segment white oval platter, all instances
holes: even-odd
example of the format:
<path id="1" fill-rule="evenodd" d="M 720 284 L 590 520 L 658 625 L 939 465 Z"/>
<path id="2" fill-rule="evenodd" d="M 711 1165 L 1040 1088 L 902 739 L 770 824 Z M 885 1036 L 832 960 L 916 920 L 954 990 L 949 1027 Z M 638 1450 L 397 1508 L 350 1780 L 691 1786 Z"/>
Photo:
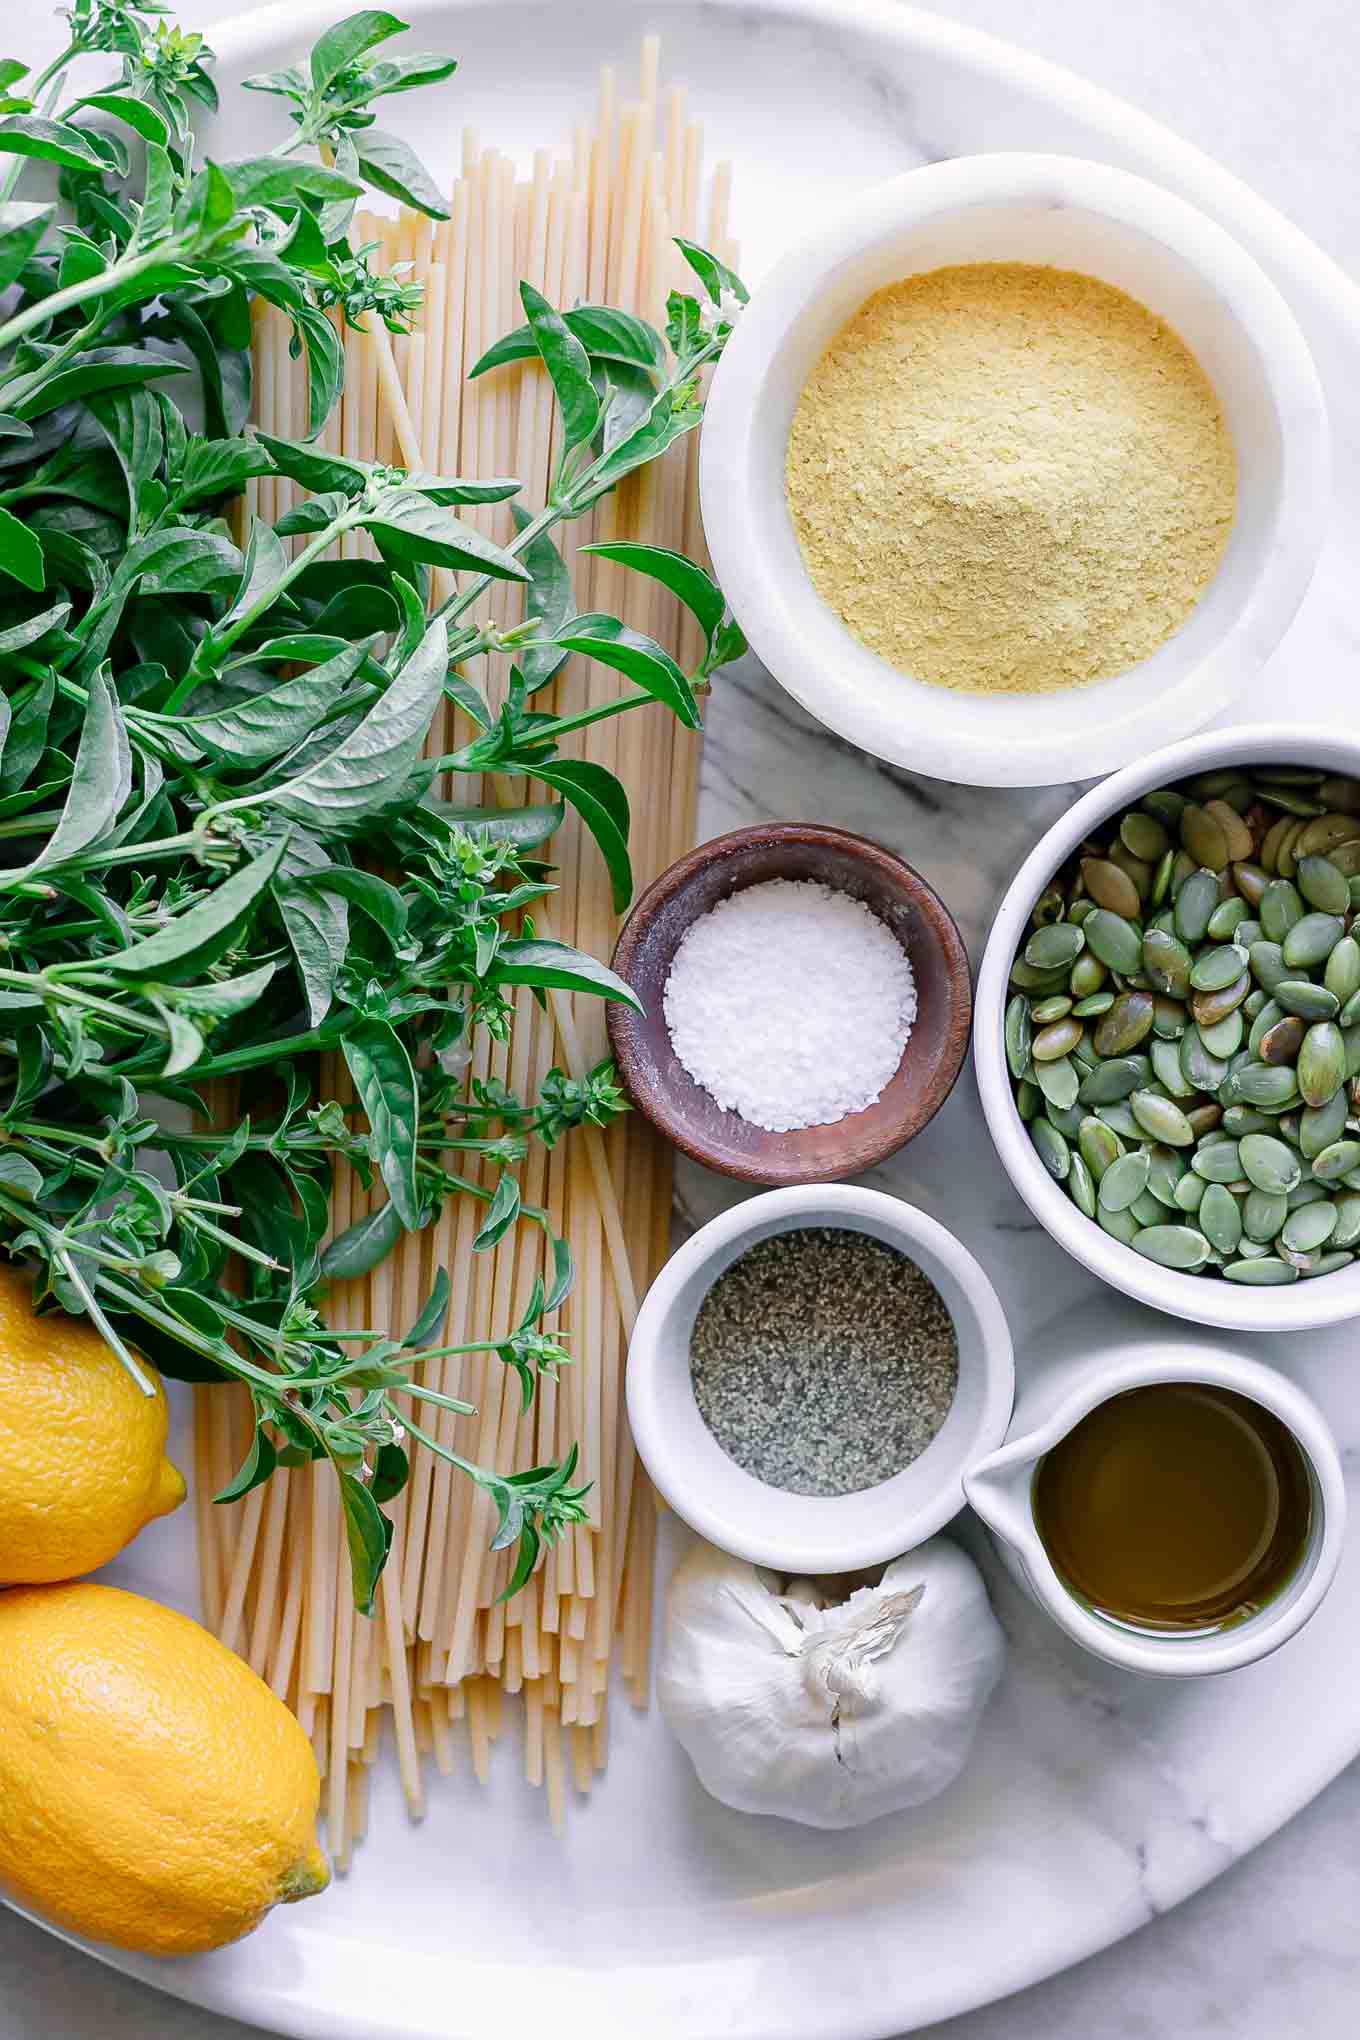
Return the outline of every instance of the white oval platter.
<path id="1" fill-rule="evenodd" d="M 982 1553 L 1013 1648 L 966 1776 L 929 1807 L 841 1836 L 731 1814 L 705 1799 L 659 1721 L 617 1705 L 609 1770 L 557 1842 L 506 1738 L 484 1792 L 467 1775 L 435 1784 L 425 1824 L 408 1826 L 393 1775 L 377 1779 L 370 1833 L 351 1875 L 319 1902 L 278 1913 L 244 1945 L 187 1963 L 111 1958 L 155 1987 L 271 2029 L 328 2040 L 474 2040 L 539 2032 L 583 2040 L 884 2040 L 1022 1987 L 1109 1944 L 1207 1882 L 1311 1799 L 1360 1748 L 1360 1559 L 1354 1538 L 1336 1588 L 1314 1624 L 1273 1660 L 1227 1679 L 1173 1691 L 1104 1670 L 1065 1647 Z M 1233 719 L 1266 719 L 1281 700 L 1310 721 L 1353 715 L 1355 557 L 1360 549 L 1360 294 L 1331 261 L 1237 180 L 1116 99 L 997 41 L 886 0 L 410 0 L 417 43 L 458 53 L 463 68 L 443 94 L 404 98 L 401 123 L 437 170 L 449 172 L 463 121 L 517 155 L 569 134 L 606 59 L 631 68 L 644 30 L 662 33 L 664 75 L 688 82 L 713 153 L 735 159 L 735 223 L 751 281 L 824 209 L 879 178 L 939 157 L 992 149 L 1056 150 L 1099 158 L 1157 180 L 1212 213 L 1268 268 L 1302 322 L 1329 394 L 1341 484 L 1326 557 L 1287 643 L 1239 702 Z M 724 683 L 711 715 L 702 834 L 771 815 L 828 818 L 878 837 L 919 864 L 955 910 L 975 958 L 1005 879 L 1073 789 L 1018 794 L 943 786 L 860 758 L 813 725 L 749 663 Z M 917 1201 L 957 1232 L 988 1267 L 1029 1364 L 1042 1364 L 1041 1325 L 1057 1310 L 1089 1309 L 1092 1340 L 1124 1309 L 1034 1227 L 990 1152 L 970 1072 L 930 1130 L 872 1180 Z M 221 85 L 294 59 L 341 10 L 328 0 L 289 0 L 212 28 Z M 1360 1393 L 1345 1327 L 1291 1341 L 1247 1341 L 1314 1390 L 1337 1429 L 1350 1467 L 1360 1466 Z M 193 1611 L 192 1527 L 187 1513 L 146 1532 L 113 1576 Z M 686 1169 L 679 1201 L 691 1223 L 734 1198 L 734 1186 Z M 269 108 L 255 100 L 230 151 L 244 154 Z"/>

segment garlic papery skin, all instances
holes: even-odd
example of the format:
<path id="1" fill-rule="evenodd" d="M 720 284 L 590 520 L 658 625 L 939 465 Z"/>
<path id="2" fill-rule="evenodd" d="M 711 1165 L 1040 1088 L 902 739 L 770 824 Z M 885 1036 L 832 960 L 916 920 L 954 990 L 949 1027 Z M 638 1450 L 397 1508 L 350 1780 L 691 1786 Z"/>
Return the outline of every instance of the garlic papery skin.
<path id="1" fill-rule="evenodd" d="M 795 1581 L 786 1592 L 777 1577 L 701 1542 L 688 1553 L 671 1580 L 657 1686 L 663 1714 L 711 1796 L 740 1811 L 774 1815 L 826 1830 L 851 1827 L 924 1802 L 950 1785 L 967 1760 L 979 1720 L 1004 1666 L 1005 1642 L 976 1565 L 958 1546 L 940 1537 L 888 1565 L 880 1582 L 824 1607 L 817 1605 L 816 1582 Z"/>

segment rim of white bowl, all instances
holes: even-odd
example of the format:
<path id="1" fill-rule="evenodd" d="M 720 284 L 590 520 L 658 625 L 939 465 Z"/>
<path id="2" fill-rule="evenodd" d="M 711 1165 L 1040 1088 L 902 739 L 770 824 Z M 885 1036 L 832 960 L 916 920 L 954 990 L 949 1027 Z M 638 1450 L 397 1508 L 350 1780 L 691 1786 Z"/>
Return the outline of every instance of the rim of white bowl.
<path id="1" fill-rule="evenodd" d="M 718 576 L 753 648 L 776 680 L 819 722 L 870 753 L 917 772 L 965 783 L 1007 786 L 1051 784 L 1117 769 L 1166 738 L 1186 735 L 1228 708 L 1243 682 L 1275 649 L 1307 590 L 1324 542 L 1331 494 L 1330 435 L 1325 400 L 1307 343 L 1286 301 L 1251 255 L 1200 210 L 1143 177 L 1084 159 L 1027 152 L 954 158 L 904 173 L 858 196 L 776 262 L 737 322 L 710 391 L 700 454 L 702 518 Z M 1007 203 L 1084 209 L 1160 244 L 1206 282 L 1258 361 L 1280 423 L 1281 462 L 1270 543 L 1259 568 L 1206 651 L 1145 700 L 1120 696 L 1120 678 L 1025 701 L 1096 702 L 1109 708 L 1103 718 L 1074 713 L 1072 735 L 1008 715 L 1003 728 L 987 711 L 1013 705 L 892 676 L 912 692 L 891 707 L 853 677 L 853 666 L 892 671 L 858 644 L 774 542 L 787 515 L 783 495 L 757 483 L 760 397 L 790 334 L 842 265 L 899 230 L 947 213 Z"/>
<path id="2" fill-rule="evenodd" d="M 682 1519 L 713 1545 L 756 1564 L 812 1576 L 862 1569 L 915 1549 L 966 1507 L 962 1478 L 967 1466 L 1000 1446 L 1011 1420 L 1015 1381 L 1012 1336 L 998 1296 L 981 1264 L 956 1236 L 920 1208 L 886 1192 L 851 1184 L 824 1183 L 783 1187 L 748 1198 L 708 1220 L 671 1258 L 646 1293 L 630 1341 L 626 1373 L 627 1412 L 637 1452 L 658 1491 Z M 692 1277 L 768 1221 L 816 1223 L 820 1220 L 854 1227 L 856 1220 L 877 1221 L 908 1256 L 923 1249 L 956 1281 L 976 1319 L 980 1342 L 973 1363 L 982 1377 L 982 1399 L 971 1442 L 925 1501 L 910 1511 L 885 1517 L 884 1484 L 834 1497 L 801 1497 L 773 1489 L 746 1473 L 713 1442 L 724 1463 L 726 1503 L 667 1425 L 660 1392 L 664 1360 L 660 1335 Z M 771 1534 L 767 1521 L 769 1499 L 777 1493 L 786 1504 L 806 1503 L 805 1526 L 795 1535 Z"/>
<path id="3" fill-rule="evenodd" d="M 1004 1015 L 1011 962 L 1030 911 L 1044 885 L 1083 839 L 1118 810 L 1151 789 L 1220 765 L 1266 763 L 1321 765 L 1360 778 L 1360 743 L 1323 726 L 1263 723 L 1200 735 L 1163 748 L 1103 781 L 1074 804 L 1039 840 L 1007 889 L 993 923 L 978 976 L 974 1014 L 974 1065 L 986 1122 L 1004 1168 L 1034 1216 L 1075 1259 L 1109 1285 L 1160 1310 L 1209 1326 L 1249 1332 L 1314 1329 L 1360 1316 L 1360 1261 L 1331 1275 L 1268 1289 L 1160 1268 L 1108 1234 L 1081 1213 L 1040 1162 L 1015 1103 L 1004 1047 Z"/>

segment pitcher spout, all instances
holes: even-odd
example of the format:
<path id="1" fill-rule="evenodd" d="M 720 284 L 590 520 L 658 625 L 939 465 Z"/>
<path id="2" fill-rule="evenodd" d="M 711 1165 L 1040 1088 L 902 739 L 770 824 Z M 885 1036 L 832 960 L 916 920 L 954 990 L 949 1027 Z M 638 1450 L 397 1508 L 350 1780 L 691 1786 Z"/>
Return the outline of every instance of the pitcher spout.
<path id="1" fill-rule="evenodd" d="M 1020 1553 L 1035 1542 L 1030 1490 L 1036 1456 L 1030 1451 L 1011 1446 L 1001 1448 L 964 1471 L 962 1486 L 970 1506 L 993 1534 Z"/>

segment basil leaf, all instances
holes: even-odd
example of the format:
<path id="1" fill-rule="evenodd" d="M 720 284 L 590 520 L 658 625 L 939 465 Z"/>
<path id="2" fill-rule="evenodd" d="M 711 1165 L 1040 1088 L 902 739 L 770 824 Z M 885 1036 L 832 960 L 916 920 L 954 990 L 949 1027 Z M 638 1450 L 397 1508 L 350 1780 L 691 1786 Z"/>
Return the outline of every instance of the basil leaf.
<path id="1" fill-rule="evenodd" d="M 303 983 L 311 1026 L 320 1027 L 333 1005 L 338 976 L 349 948 L 349 918 L 345 901 L 327 894 L 312 895 L 295 882 L 276 888 L 276 903 Z"/>
<path id="2" fill-rule="evenodd" d="M 599 612 L 576 617 L 558 636 L 558 643 L 619 671 L 671 709 L 684 726 L 696 730 L 703 728 L 693 690 L 685 674 L 662 646 L 648 636 L 632 630 L 617 619 Z"/>
<path id="3" fill-rule="evenodd" d="M 535 776 L 563 794 L 581 816 L 600 849 L 608 869 L 616 913 L 625 911 L 632 897 L 633 878 L 628 846 L 630 819 L 627 793 L 618 779 L 604 767 L 590 760 L 554 759 L 551 764 L 536 764 L 528 768 Z"/>
<path id="4" fill-rule="evenodd" d="M 276 964 L 268 962 L 254 970 L 234 978 L 210 981 L 196 986 L 155 986 L 158 997 L 173 1008 L 216 1021 L 229 1017 L 254 1005 L 275 974 Z M 218 1167 L 225 1168 L 229 1164 L 219 1156 Z"/>
<path id="5" fill-rule="evenodd" d="M 526 281 L 520 283 L 520 295 L 536 348 L 552 382 L 562 415 L 562 454 L 590 440 L 600 424 L 600 404 L 592 381 L 589 355 L 564 320 L 544 296 Z"/>
<path id="6" fill-rule="evenodd" d="M 521 1199 L 519 1187 L 514 1178 L 503 1174 L 500 1178 L 487 1216 L 472 1242 L 473 1252 L 483 1252 L 493 1248 L 514 1223 L 519 1214 Z"/>
<path id="7" fill-rule="evenodd" d="M 551 987 L 584 992 L 629 1005 L 642 1013 L 642 1004 L 629 986 L 596 958 L 562 943 L 535 937 L 502 941 L 488 978 L 492 983 Z"/>
<path id="8" fill-rule="evenodd" d="M 433 218 L 442 220 L 449 218 L 449 208 L 439 188 L 412 149 L 399 135 L 376 128 L 358 131 L 352 138 L 361 172 L 371 186 Z"/>
<path id="9" fill-rule="evenodd" d="M 657 372 L 664 369 L 666 361 L 665 347 L 658 332 L 648 322 L 611 306 L 585 303 L 561 314 L 570 332 L 580 341 L 593 364 L 600 361 L 626 364 Z M 469 373 L 469 380 L 503 364 L 534 357 L 536 350 L 531 326 L 524 325 L 497 342 L 480 357 Z"/>
<path id="10" fill-rule="evenodd" d="M 408 560 L 489 574 L 495 578 L 528 581 L 528 573 L 519 561 L 468 525 L 415 490 L 400 489 L 383 496 L 374 510 L 363 517 L 363 527 L 369 531 L 385 560 Z"/>
<path id="11" fill-rule="evenodd" d="M 392 60 L 381 60 L 369 67 L 366 76 L 366 97 L 370 100 L 382 96 L 401 93 L 446 80 L 458 69 L 458 60 L 426 53 L 422 53 Z"/>
<path id="12" fill-rule="evenodd" d="M 542 620 L 544 636 L 553 639 L 575 612 L 575 599 L 569 572 L 548 532 L 540 533 L 517 556 L 531 576 L 525 599 L 525 613 Z M 550 643 L 525 648 L 517 655 L 528 693 L 533 693 L 550 681 L 569 655 L 561 646 Z M 528 511 L 516 504 L 511 510 L 518 530 L 523 530 L 530 520 Z"/>
<path id="13" fill-rule="evenodd" d="M 485 831 L 490 838 L 510 842 L 521 852 L 532 850 L 548 840 L 560 826 L 564 815 L 564 803 L 559 801 L 516 808 L 484 808 L 462 807 L 440 802 L 431 803 L 433 810 L 447 823 L 454 826 Z"/>
<path id="14" fill-rule="evenodd" d="M 62 624 L 70 612 L 71 604 L 63 600 L 46 610 L 0 630 L 0 655 L 21 650 L 35 643 L 50 631 Z M 8 704 L 6 704 L 6 723 L 8 723 Z"/>
<path id="15" fill-rule="evenodd" d="M 352 1585 L 357 1611 L 371 1617 L 375 1606 L 377 1587 L 386 1563 L 393 1535 L 392 1520 L 383 1515 L 367 1485 L 336 1466 L 351 1563 Z"/>
<path id="16" fill-rule="evenodd" d="M 214 713 L 175 719 L 178 727 L 206 750 L 217 753 L 230 762 L 255 763 L 283 753 L 322 725 L 335 709 L 353 677 L 368 655 L 365 645 L 352 645 L 325 663 L 280 684 L 267 692 L 253 695 Z"/>
<path id="17" fill-rule="evenodd" d="M 418 1110 L 414 1072 L 405 1046 L 387 1020 L 364 1018 L 344 1036 L 341 1046 L 360 1101 L 370 1123 L 374 1156 L 402 1225 L 409 1231 L 417 1229 L 421 1219 L 415 1172 Z"/>
<path id="18" fill-rule="evenodd" d="M 261 792 L 260 798 L 294 819 L 329 832 L 341 832 L 381 809 L 409 780 L 442 693 L 448 661 L 447 631 L 442 618 L 435 618 L 410 661 L 358 724 L 330 751 L 277 788 Z"/>
<path id="19" fill-rule="evenodd" d="M 0 572 L 35 592 L 41 592 L 45 586 L 45 566 L 42 546 L 26 524 L 6 509 L 0 506 Z"/>
<path id="20" fill-rule="evenodd" d="M 631 541 L 612 541 L 584 545 L 579 550 L 622 564 L 659 582 L 690 610 L 704 631 L 706 643 L 710 649 L 725 611 L 725 602 L 721 591 L 702 567 L 680 553 Z"/>
<path id="21" fill-rule="evenodd" d="M 311 493 L 337 492 L 351 499 L 361 494 L 367 484 L 370 471 L 366 465 L 256 431 L 256 443 L 263 447 L 273 463 L 275 471 L 297 482 Z"/>
<path id="22" fill-rule="evenodd" d="M 55 211 L 54 205 L 15 201 L 0 204 L 0 289 L 5 289 L 16 280 L 41 242 Z"/>
<path id="23" fill-rule="evenodd" d="M 326 315 L 308 304 L 295 310 L 295 321 L 302 338 L 308 364 L 308 432 L 313 438 L 320 432 L 338 400 L 343 383 L 343 347 L 337 328 Z"/>
<path id="24" fill-rule="evenodd" d="M 24 785 L 46 749 L 49 719 L 55 698 L 55 675 L 49 670 L 26 698 L 22 706 L 14 709 L 0 756 L 0 795 L 8 796 Z"/>
<path id="25" fill-rule="evenodd" d="M 447 1313 L 451 1287 L 450 1279 L 446 1269 L 440 1267 L 437 1271 L 433 1291 L 426 1305 L 402 1341 L 402 1349 L 406 1351 L 418 1350 L 438 1343 Z"/>
<path id="26" fill-rule="evenodd" d="M 170 142 L 170 129 L 163 117 L 148 101 L 119 92 L 96 92 L 76 101 L 69 112 L 91 108 L 121 121 L 147 141 L 165 145 Z"/>
<path id="27" fill-rule="evenodd" d="M 26 397 L 21 397 L 13 407 L 15 415 L 29 421 L 46 415 L 79 397 L 106 390 L 149 382 L 183 374 L 182 364 L 132 348 L 110 348 L 88 352 L 52 375 Z"/>
<path id="28" fill-rule="evenodd" d="M 194 437 L 188 444 L 176 479 L 175 502 L 182 505 L 202 499 L 238 494 L 249 478 L 271 472 L 271 465 L 263 448 L 248 441 Z"/>
<path id="29" fill-rule="evenodd" d="M 200 974 L 234 945 L 245 923 L 273 879 L 287 842 L 281 836 L 263 853 L 225 878 L 211 893 L 152 934 L 101 961 L 101 968 L 122 976 L 173 979 Z"/>
<path id="30" fill-rule="evenodd" d="M 213 1498 L 215 1504 L 225 1504 L 239 1500 L 256 1487 L 268 1481 L 276 1469 L 278 1455 L 273 1443 L 257 1416 L 255 1429 L 250 1448 L 239 1470 L 230 1483 Z"/>
<path id="31" fill-rule="evenodd" d="M 406 932 L 408 913 L 406 898 L 396 888 L 374 874 L 349 866 L 331 865 L 323 869 L 307 873 L 298 883 L 309 888 L 320 889 L 354 905 L 382 930 L 394 946 L 401 942 Z"/>
<path id="32" fill-rule="evenodd" d="M 225 163 L 219 167 L 239 207 L 294 205 L 310 200 L 328 201 L 352 199 L 362 195 L 362 185 L 330 168 L 303 160 L 267 156 Z"/>
<path id="33" fill-rule="evenodd" d="M 674 236 L 674 241 L 686 262 L 698 278 L 711 302 L 716 306 L 721 306 L 724 291 L 728 293 L 743 305 L 749 302 L 749 292 L 739 276 L 711 252 L 681 236 Z"/>
<path id="34" fill-rule="evenodd" d="M 131 752 L 119 705 L 102 668 L 90 679 L 86 711 L 68 793 L 59 823 L 39 855 L 21 873 L 26 877 L 57 866 L 97 844 L 115 820 L 131 789 Z"/>
<path id="35" fill-rule="evenodd" d="M 165 438 L 160 406 L 155 392 L 134 388 L 98 396 L 87 407 L 106 434 L 123 473 L 127 491 L 130 522 L 135 525 L 140 494 L 145 483 L 158 475 L 165 453 Z"/>
<path id="36" fill-rule="evenodd" d="M 392 1441 L 379 1446 L 374 1456 L 371 1480 L 369 1486 L 373 1500 L 379 1504 L 392 1499 L 404 1489 L 410 1477 L 410 1460 L 404 1449 Z"/>
<path id="37" fill-rule="evenodd" d="M 110 167 L 109 158 L 91 132 L 30 114 L 16 114 L 0 120 L 0 152 L 41 159 L 68 169 L 103 173 Z"/>
<path id="38" fill-rule="evenodd" d="M 310 71 L 312 86 L 321 95 L 342 72 L 351 69 L 368 50 L 406 29 L 407 24 L 393 14 L 377 10 L 362 10 L 333 25 L 320 36 L 310 52 Z"/>
<path id="39" fill-rule="evenodd" d="M 12 1194 L 29 1202 L 37 1197 L 42 1187 L 43 1179 L 41 1173 L 33 1163 L 21 1155 L 11 1152 L 0 1152 L 0 1184 Z"/>
<path id="40" fill-rule="evenodd" d="M 331 1280 L 347 1280 L 366 1273 L 381 1262 L 393 1249 L 405 1231 L 395 1204 L 388 1202 L 352 1225 L 330 1242 L 321 1256 L 321 1273 Z"/>

